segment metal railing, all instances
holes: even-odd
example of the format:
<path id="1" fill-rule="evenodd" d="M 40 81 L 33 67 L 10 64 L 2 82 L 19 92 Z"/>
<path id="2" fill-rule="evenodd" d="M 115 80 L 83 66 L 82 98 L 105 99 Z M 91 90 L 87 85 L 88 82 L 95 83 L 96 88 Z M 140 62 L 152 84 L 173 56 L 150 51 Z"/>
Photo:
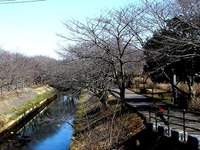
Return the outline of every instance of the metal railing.
<path id="1" fill-rule="evenodd" d="M 163 122 L 165 121 L 169 123 L 166 125 L 168 129 L 168 134 L 170 137 L 170 127 L 172 127 L 172 125 L 180 126 L 180 128 L 176 128 L 183 130 L 183 137 L 184 141 L 186 141 L 187 131 L 189 129 L 195 132 L 199 132 L 199 136 L 200 134 L 200 124 L 199 124 L 199 128 L 197 127 L 192 127 L 186 124 L 190 123 L 200 123 L 200 120 L 190 119 L 192 118 L 186 118 L 186 113 L 190 113 L 185 110 L 185 109 L 177 111 L 179 110 L 174 111 L 176 110 L 175 109 L 167 108 L 167 114 L 166 112 L 161 114 L 155 109 L 150 108 L 149 111 L 149 122 L 153 122 L 152 121 L 153 118 L 155 122 L 156 131 L 158 128 L 158 121 Z M 172 115 L 172 114 L 176 112 L 181 113 L 181 115 L 180 116 Z M 160 119 L 159 115 L 163 115 L 163 117 L 166 117 L 165 120 Z M 174 119 L 176 119 L 176 122 L 174 121 L 171 120 Z M 170 111 L 172 112 L 170 115 Z"/>

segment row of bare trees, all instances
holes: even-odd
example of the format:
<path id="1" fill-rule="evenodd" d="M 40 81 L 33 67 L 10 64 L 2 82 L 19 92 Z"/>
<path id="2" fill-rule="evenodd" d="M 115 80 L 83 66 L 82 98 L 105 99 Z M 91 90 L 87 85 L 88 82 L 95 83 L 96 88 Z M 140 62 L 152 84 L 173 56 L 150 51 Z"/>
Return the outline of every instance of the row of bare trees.
<path id="1" fill-rule="evenodd" d="M 32 57 L 28 57 L 19 53 L 13 53 L 0 49 L 0 87 L 1 93 L 0 93 L 2 96 L 3 91 L 8 91 L 25 87 L 33 84 L 44 83 L 48 81 L 51 64 L 55 64 L 55 60 L 47 57 L 41 56 Z"/>

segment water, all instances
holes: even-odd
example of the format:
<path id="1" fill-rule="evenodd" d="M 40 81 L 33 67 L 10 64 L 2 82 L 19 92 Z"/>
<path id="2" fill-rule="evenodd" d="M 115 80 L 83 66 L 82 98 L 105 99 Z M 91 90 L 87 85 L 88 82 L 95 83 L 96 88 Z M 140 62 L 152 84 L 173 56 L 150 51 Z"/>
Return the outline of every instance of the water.
<path id="1" fill-rule="evenodd" d="M 18 147 L 17 149 L 24 150 L 68 150 L 70 145 L 73 129 L 71 125 L 73 121 L 74 113 L 77 100 L 76 98 L 71 98 L 63 95 L 59 95 L 59 98 L 52 103 L 45 109 L 39 114 L 35 117 L 25 126 L 18 131 L 17 134 L 22 135 L 24 135 L 21 137 L 28 137 L 26 138 L 28 139 L 24 138 L 26 142 L 22 144 L 19 146 L 14 141 L 10 148 L 12 149 L 16 148 L 16 144 Z"/>

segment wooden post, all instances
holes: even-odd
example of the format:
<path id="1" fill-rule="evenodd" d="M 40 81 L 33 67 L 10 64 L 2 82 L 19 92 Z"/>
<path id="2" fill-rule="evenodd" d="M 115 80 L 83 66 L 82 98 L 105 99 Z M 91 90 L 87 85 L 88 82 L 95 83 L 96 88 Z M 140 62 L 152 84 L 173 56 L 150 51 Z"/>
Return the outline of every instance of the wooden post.
<path id="1" fill-rule="evenodd" d="M 185 115 L 185 109 L 183 109 L 183 129 L 184 139 L 184 143 L 186 140 L 186 131 L 185 120 L 186 122 Z"/>
<path id="2" fill-rule="evenodd" d="M 157 130 L 157 110 L 155 110 L 155 116 L 156 128 L 156 132 Z"/>
<path id="3" fill-rule="evenodd" d="M 169 117 L 170 119 L 169 114 L 169 107 L 167 107 L 167 115 L 168 127 L 168 136 L 170 136 L 170 123 L 168 122 L 170 121 Z"/>
<path id="4" fill-rule="evenodd" d="M 149 108 L 149 122 L 151 122 L 151 108 Z"/>

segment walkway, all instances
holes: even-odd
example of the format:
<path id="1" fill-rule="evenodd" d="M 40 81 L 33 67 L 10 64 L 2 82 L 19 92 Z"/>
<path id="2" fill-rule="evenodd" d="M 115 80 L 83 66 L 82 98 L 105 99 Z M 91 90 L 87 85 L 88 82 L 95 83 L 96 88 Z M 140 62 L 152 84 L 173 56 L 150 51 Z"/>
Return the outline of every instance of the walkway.
<path id="1" fill-rule="evenodd" d="M 167 107 L 164 103 L 156 101 L 156 102 L 151 99 L 139 94 L 137 94 L 127 89 L 126 89 L 125 93 L 126 103 L 130 105 L 137 108 L 138 111 L 141 112 L 149 121 L 149 110 L 152 105 L 157 105 L 162 107 L 167 108 Z M 182 117 L 183 119 L 183 112 L 180 111 L 182 110 L 175 109 L 171 109 L 170 107 L 169 111 L 169 113 L 167 109 L 164 110 L 164 116 L 166 120 L 170 122 L 169 129 L 172 130 L 178 130 L 183 132 L 183 128 L 184 127 L 180 126 L 174 124 L 180 124 L 182 125 L 184 123 Z M 186 131 L 188 135 L 194 135 L 198 137 L 199 136 L 200 138 L 200 122 L 195 122 L 190 120 L 193 120 L 200 121 L 200 115 L 196 115 L 191 113 L 186 112 L 185 114 L 186 122 L 185 120 L 185 125 L 189 127 L 194 127 L 199 129 L 199 131 L 196 131 L 192 129 L 186 128 L 185 131 Z M 165 127 L 168 128 L 168 126 L 164 124 L 165 123 L 161 120 L 160 119 L 157 123 L 157 124 Z M 152 112 L 151 122 L 155 122 L 155 121 L 154 117 L 155 118 L 161 119 L 158 117 L 156 117 L 155 113 L 153 114 Z M 168 112 L 170 117 L 167 117 Z"/>

